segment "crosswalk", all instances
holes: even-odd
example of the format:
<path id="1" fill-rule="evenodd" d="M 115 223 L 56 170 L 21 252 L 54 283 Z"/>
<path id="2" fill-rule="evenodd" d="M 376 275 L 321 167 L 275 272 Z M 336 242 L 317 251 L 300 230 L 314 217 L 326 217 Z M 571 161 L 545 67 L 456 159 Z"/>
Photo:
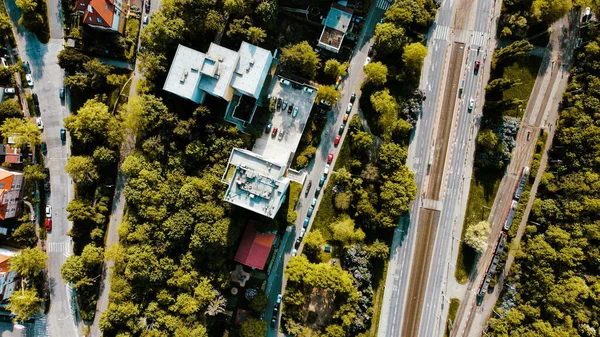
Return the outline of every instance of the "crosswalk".
<path id="1" fill-rule="evenodd" d="M 433 38 L 433 39 L 442 40 L 447 40 L 450 31 L 450 27 L 446 26 L 437 26 L 434 31 Z"/>
<path id="2" fill-rule="evenodd" d="M 35 319 L 34 327 L 33 332 L 34 332 L 33 336 L 36 337 L 48 337 L 49 335 L 48 328 L 47 330 L 47 325 L 46 316 L 42 316 Z"/>
<path id="3" fill-rule="evenodd" d="M 479 47 L 483 47 L 485 42 L 487 38 L 487 34 L 485 33 L 486 34 L 479 32 L 474 32 L 473 36 L 471 38 L 471 46 Z"/>
<path id="4" fill-rule="evenodd" d="M 394 0 L 377 0 L 376 7 L 377 8 L 385 10 L 388 10 L 391 6 L 393 4 Z"/>
<path id="5" fill-rule="evenodd" d="M 70 240 L 66 240 L 68 241 L 58 242 L 47 242 L 47 251 L 50 253 L 63 253 L 67 255 L 71 255 L 71 248 L 72 244 Z"/>

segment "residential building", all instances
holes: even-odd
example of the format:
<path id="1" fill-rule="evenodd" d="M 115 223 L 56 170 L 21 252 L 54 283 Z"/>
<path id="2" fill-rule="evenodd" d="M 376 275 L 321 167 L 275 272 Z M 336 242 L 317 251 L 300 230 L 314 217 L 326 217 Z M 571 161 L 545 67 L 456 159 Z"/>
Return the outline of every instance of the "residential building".
<path id="1" fill-rule="evenodd" d="M 9 258 L 17 254 L 17 250 L 7 247 L 0 247 L 0 302 L 4 302 L 11 297 L 17 284 L 18 278 L 17 274 L 14 272 L 9 270 Z"/>
<path id="2" fill-rule="evenodd" d="M 228 164 L 222 179 L 223 182 L 229 185 L 225 195 L 224 200 L 238 206 L 252 211 L 272 219 L 274 218 L 285 200 L 287 191 L 290 184 L 290 179 L 283 177 L 286 167 L 285 165 L 272 162 L 267 160 L 255 153 L 244 149 L 234 148 L 230 156 Z"/>
<path id="3" fill-rule="evenodd" d="M 4 159 L 3 162 L 14 164 L 20 164 L 23 162 L 22 157 L 21 150 L 20 148 L 12 147 L 11 144 L 0 144 L 0 157 L 4 155 Z"/>
<path id="4" fill-rule="evenodd" d="M 237 52 L 211 42 L 208 52 L 203 53 L 182 45 L 179 45 L 172 63 L 166 81 L 162 89 L 199 104 L 203 104 L 207 95 L 223 99 L 229 102 L 227 112 L 234 109 L 233 116 L 237 117 L 235 111 L 239 106 L 251 107 L 249 112 L 245 114 L 240 118 L 249 123 L 251 122 L 256 106 L 260 104 L 259 99 L 273 61 L 272 52 L 243 41 Z"/>
<path id="5" fill-rule="evenodd" d="M 260 233 L 256 231 L 254 221 L 249 221 L 246 226 L 242 239 L 235 256 L 234 260 L 242 264 L 258 270 L 263 270 L 270 254 L 273 243 L 276 237 L 276 232 L 270 233 Z"/>
<path id="6" fill-rule="evenodd" d="M 23 174 L 19 172 L 10 171 L 0 168 L 0 220 L 16 217 L 20 212 L 21 201 L 24 189 L 24 181 Z"/>
<path id="7" fill-rule="evenodd" d="M 324 28 L 318 42 L 318 46 L 326 50 L 336 53 L 338 53 L 341 47 L 342 43 L 351 23 L 353 10 L 337 3 L 333 3 L 327 16 L 323 21 Z"/>
<path id="8" fill-rule="evenodd" d="M 101 30 L 122 33 L 124 32 L 126 20 L 126 16 L 123 10 L 123 5 L 122 0 L 76 0 L 75 10 L 82 15 L 82 22 L 94 28 Z"/>

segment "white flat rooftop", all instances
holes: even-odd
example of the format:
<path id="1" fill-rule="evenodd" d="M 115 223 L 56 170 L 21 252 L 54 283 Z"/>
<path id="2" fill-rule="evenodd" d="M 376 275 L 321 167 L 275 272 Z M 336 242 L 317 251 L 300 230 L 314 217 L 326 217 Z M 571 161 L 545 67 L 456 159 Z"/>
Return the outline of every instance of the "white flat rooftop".
<path id="1" fill-rule="evenodd" d="M 266 68 L 270 66 L 272 56 L 270 51 L 242 41 L 239 51 L 238 49 L 239 59 L 231 84 L 234 88 L 250 95 L 255 98 L 259 96 L 262 89 L 261 77 Z"/>
<path id="2" fill-rule="evenodd" d="M 199 86 L 200 89 L 215 96 L 231 99 L 228 94 L 231 89 L 230 84 L 235 67 L 238 62 L 239 56 L 237 52 L 213 43 L 211 43 L 204 62 L 200 64 L 202 76 L 201 75 Z"/>
<path id="3" fill-rule="evenodd" d="M 179 96 L 193 101 L 199 104 L 201 96 L 201 92 L 198 87 L 198 82 L 200 78 L 200 67 L 203 63 L 205 58 L 205 54 L 182 45 L 179 45 L 169 71 L 167 78 L 163 87 L 163 90 L 170 92 Z"/>

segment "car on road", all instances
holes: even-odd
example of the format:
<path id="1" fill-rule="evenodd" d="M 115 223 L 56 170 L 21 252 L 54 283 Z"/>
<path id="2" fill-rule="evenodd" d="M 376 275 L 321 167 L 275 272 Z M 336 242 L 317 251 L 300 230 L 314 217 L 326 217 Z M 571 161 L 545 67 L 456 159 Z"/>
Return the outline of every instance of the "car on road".
<path id="1" fill-rule="evenodd" d="M 39 103 L 38 96 L 36 93 L 32 93 L 32 99 L 35 111 L 36 111 L 37 115 L 41 116 L 41 111 L 39 107 Z"/>
<path id="2" fill-rule="evenodd" d="M 149 21 L 149 16 L 147 15 L 145 15 L 143 19 L 143 24 L 144 26 L 148 25 Z"/>
<path id="3" fill-rule="evenodd" d="M 368 52 L 368 56 L 371 57 L 373 56 L 373 46 L 372 44 L 369 48 Z"/>
<path id="4" fill-rule="evenodd" d="M 528 131 L 527 132 L 526 138 L 528 142 L 529 141 L 531 136 L 531 131 L 530 130 Z"/>
<path id="5" fill-rule="evenodd" d="M 292 114 L 292 112 L 294 108 L 294 104 L 290 104 L 287 111 L 289 115 L 291 112 Z"/>
<path id="6" fill-rule="evenodd" d="M 350 113 L 352 109 L 353 105 L 354 104 L 350 102 L 347 107 L 346 112 L 346 113 Z"/>
<path id="7" fill-rule="evenodd" d="M 276 305 L 279 307 L 281 305 L 282 299 L 282 294 L 278 294 L 276 302 Z"/>
<path id="8" fill-rule="evenodd" d="M 312 181 L 313 180 L 309 181 L 305 192 L 305 197 L 307 196 L 312 186 Z"/>
<path id="9" fill-rule="evenodd" d="M 61 100 L 65 98 L 64 97 L 65 90 L 62 86 L 59 90 L 59 97 Z"/>
<path id="10" fill-rule="evenodd" d="M 328 165 L 325 165 L 323 174 L 325 175 L 323 176 L 327 176 L 329 173 L 330 165 L 326 164 Z"/>
<path id="11" fill-rule="evenodd" d="M 265 132 L 265 133 L 269 133 L 271 131 L 272 125 L 273 124 L 269 123 L 266 125 Z"/>
<path id="12" fill-rule="evenodd" d="M 314 208 L 312 207 L 310 207 L 307 213 L 307 217 L 310 218 L 312 215 L 314 211 Z"/>
<path id="13" fill-rule="evenodd" d="M 66 140 L 66 130 L 63 128 L 61 128 L 60 131 L 60 135 L 61 141 L 65 142 Z"/>
<path id="14" fill-rule="evenodd" d="M 47 153 L 47 146 L 46 142 L 42 142 L 41 145 L 42 154 L 45 156 Z"/>
<path id="15" fill-rule="evenodd" d="M 52 218 L 52 209 L 51 205 L 46 205 L 45 212 L 46 218 Z"/>
<path id="16" fill-rule="evenodd" d="M 272 136 L 273 139 L 277 134 L 278 132 L 278 128 L 273 128 L 271 136 Z"/>
<path id="17" fill-rule="evenodd" d="M 351 103 L 354 103 L 356 98 L 356 94 L 354 93 L 352 93 L 350 100 Z"/>
<path id="18" fill-rule="evenodd" d="M 16 94 L 16 92 L 15 88 L 5 88 L 4 91 L 4 93 L 8 95 L 12 95 Z"/>
<path id="19" fill-rule="evenodd" d="M 478 58 L 475 62 L 474 69 L 476 72 L 479 71 L 480 67 L 480 61 Z"/>
<path id="20" fill-rule="evenodd" d="M 315 197 L 318 197 L 319 193 L 320 195 L 321 187 L 319 186 L 318 185 L 315 191 Z"/>
<path id="21" fill-rule="evenodd" d="M 317 199 L 315 198 L 314 197 L 311 203 L 311 207 L 315 207 L 317 203 Z"/>
<path id="22" fill-rule="evenodd" d="M 339 144 L 341 137 L 340 135 L 337 135 L 334 141 L 334 146 L 337 146 Z"/>
<path id="23" fill-rule="evenodd" d="M 299 109 L 299 107 L 295 107 L 293 111 L 292 117 L 294 118 L 298 115 Z"/>
<path id="24" fill-rule="evenodd" d="M 333 153 L 329 153 L 327 160 L 327 164 L 331 164 L 331 163 L 333 159 L 334 155 Z"/>
<path id="25" fill-rule="evenodd" d="M 280 110 L 282 105 L 282 99 L 280 96 L 277 100 L 277 110 Z"/>
<path id="26" fill-rule="evenodd" d="M 338 135 L 342 135 L 344 131 L 345 125 L 345 123 L 342 123 L 340 126 L 338 133 Z"/>
<path id="27" fill-rule="evenodd" d="M 293 249 L 291 254 L 292 256 L 296 256 L 297 252 L 297 249 Z"/>
<path id="28" fill-rule="evenodd" d="M 278 140 L 280 140 L 280 142 L 283 138 L 285 134 L 285 130 L 282 129 L 280 133 L 279 132 Z"/>
<path id="29" fill-rule="evenodd" d="M 469 102 L 468 109 L 469 111 L 473 111 L 472 110 L 474 106 L 474 100 L 472 97 Z"/>
<path id="30" fill-rule="evenodd" d="M 304 234 L 306 233 L 306 229 L 304 228 L 303 227 L 300 231 L 299 238 L 303 238 Z"/>
<path id="31" fill-rule="evenodd" d="M 34 82 L 31 74 L 26 74 L 26 80 L 29 87 L 33 87 L 34 86 Z"/>
<path id="32" fill-rule="evenodd" d="M 51 231 L 52 229 L 52 220 L 51 218 L 47 218 L 46 221 L 45 226 L 46 224 L 46 229 L 47 231 Z"/>
<path id="33" fill-rule="evenodd" d="M 31 69 L 30 65 L 28 61 L 24 61 L 26 62 L 23 62 L 24 70 L 26 74 L 31 74 Z"/>
<path id="34" fill-rule="evenodd" d="M 370 63 L 371 59 L 371 57 L 367 57 L 365 61 L 364 66 L 368 65 Z"/>
<path id="35" fill-rule="evenodd" d="M 149 13 L 150 12 L 150 8 L 151 4 L 150 0 L 146 1 L 145 5 L 145 9 L 146 13 Z"/>
<path id="36" fill-rule="evenodd" d="M 44 125 L 41 117 L 37 117 L 36 119 L 36 123 L 39 130 L 43 130 L 44 129 Z"/>
<path id="37" fill-rule="evenodd" d="M 275 328 L 277 324 L 277 317 L 275 316 L 273 316 L 271 320 L 271 323 L 270 324 L 272 328 Z"/>
<path id="38" fill-rule="evenodd" d="M 294 245 L 295 249 L 298 249 L 302 241 L 302 238 L 300 237 L 299 236 L 296 240 Z"/>
<path id="39" fill-rule="evenodd" d="M 310 219 L 308 217 L 306 218 L 305 219 L 303 224 L 303 228 L 307 228 L 309 224 Z"/>
<path id="40" fill-rule="evenodd" d="M 342 76 L 338 76 L 336 80 L 335 87 L 334 85 L 335 89 L 338 89 L 340 84 L 341 84 Z"/>
<path id="41" fill-rule="evenodd" d="M 347 113 L 344 115 L 343 122 L 346 123 L 349 117 L 349 114 Z"/>
<path id="42" fill-rule="evenodd" d="M 321 187 L 323 186 L 326 179 L 325 175 L 324 177 L 323 175 L 319 181 L 319 185 L 317 186 Z"/>

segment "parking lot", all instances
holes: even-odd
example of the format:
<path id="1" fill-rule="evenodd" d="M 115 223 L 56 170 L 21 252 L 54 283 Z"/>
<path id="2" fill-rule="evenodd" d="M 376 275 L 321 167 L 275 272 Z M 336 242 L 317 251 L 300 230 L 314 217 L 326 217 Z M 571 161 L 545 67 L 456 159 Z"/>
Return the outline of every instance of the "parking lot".
<path id="1" fill-rule="evenodd" d="M 300 141 L 305 126 L 316 97 L 316 88 L 306 86 L 284 79 L 282 84 L 282 78 L 276 76 L 271 83 L 269 92 L 271 97 L 277 99 L 281 98 L 282 103 L 279 109 L 277 104 L 271 118 L 271 129 L 268 133 L 266 132 L 256 141 L 252 151 L 260 155 L 269 160 L 286 165 L 291 155 L 296 149 Z M 294 110 L 298 108 L 296 116 L 294 118 Z M 277 130 L 275 134 L 275 127 Z"/>

